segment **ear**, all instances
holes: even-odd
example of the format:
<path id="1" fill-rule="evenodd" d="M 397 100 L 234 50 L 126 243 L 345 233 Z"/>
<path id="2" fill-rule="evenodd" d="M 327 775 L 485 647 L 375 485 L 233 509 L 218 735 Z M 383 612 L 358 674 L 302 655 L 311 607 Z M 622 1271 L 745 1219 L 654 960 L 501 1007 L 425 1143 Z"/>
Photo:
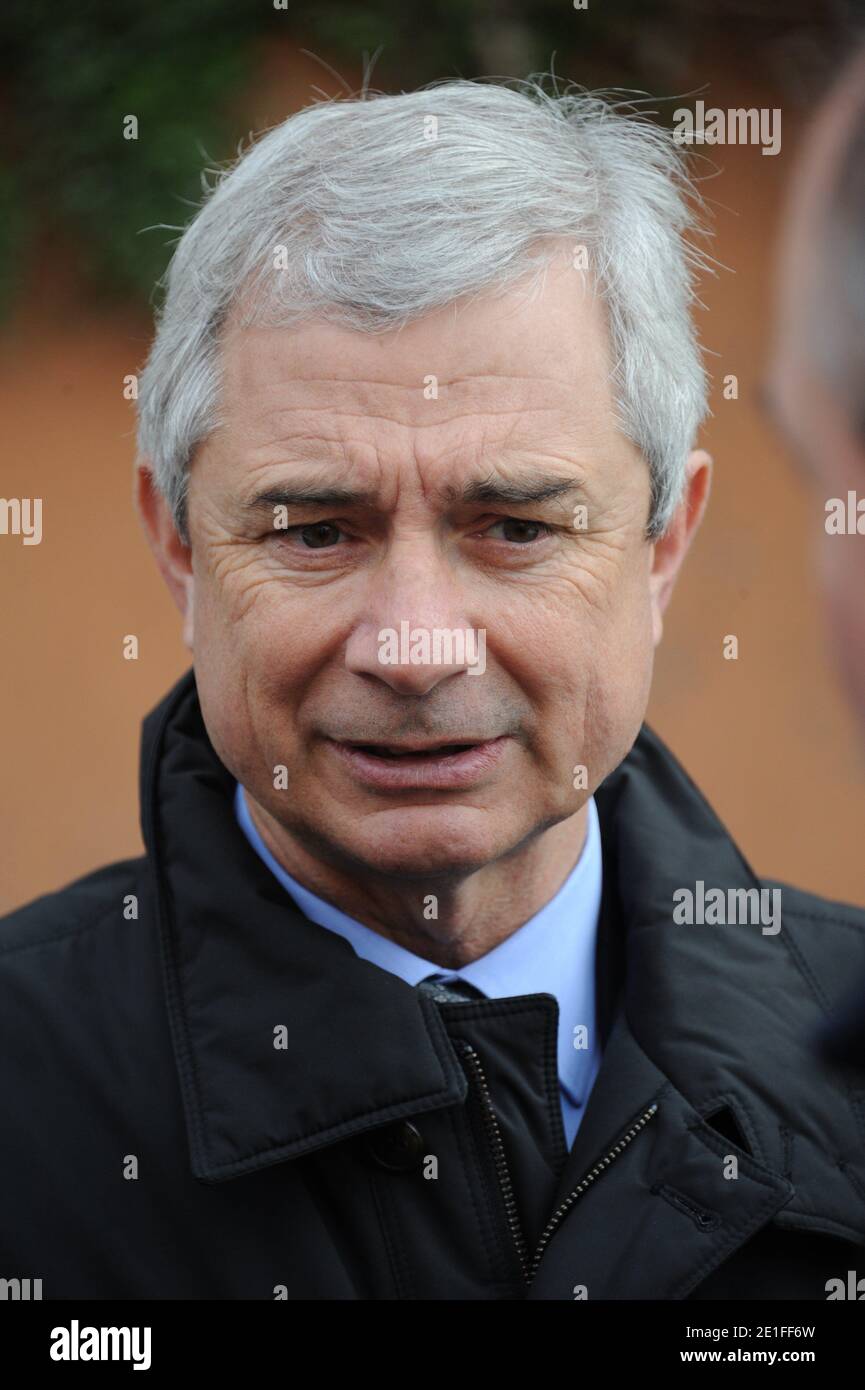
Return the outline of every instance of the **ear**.
<path id="1" fill-rule="evenodd" d="M 682 497 L 666 531 L 653 545 L 649 583 L 652 609 L 654 646 L 659 646 L 663 632 L 663 615 L 670 600 L 680 567 L 703 516 L 709 495 L 712 460 L 705 450 L 694 450 L 689 455 L 686 466 L 686 482 Z"/>
<path id="2" fill-rule="evenodd" d="M 192 652 L 194 631 L 193 613 L 194 579 L 192 565 L 191 548 L 183 542 L 177 530 L 172 513 L 164 497 L 157 487 L 150 467 L 144 463 L 136 469 L 135 502 L 145 533 L 161 574 L 183 618 L 183 642 Z"/>

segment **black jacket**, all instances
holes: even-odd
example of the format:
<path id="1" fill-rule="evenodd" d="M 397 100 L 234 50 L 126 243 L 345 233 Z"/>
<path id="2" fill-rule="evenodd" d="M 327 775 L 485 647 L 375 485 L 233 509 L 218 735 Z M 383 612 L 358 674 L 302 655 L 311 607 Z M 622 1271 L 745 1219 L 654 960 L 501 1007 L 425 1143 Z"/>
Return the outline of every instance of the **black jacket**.
<path id="1" fill-rule="evenodd" d="M 606 874 L 596 973 L 603 1062 L 574 1146 L 566 1153 L 556 1073 L 557 1003 L 547 994 L 442 1005 L 356 955 L 343 939 L 306 919 L 248 845 L 233 817 L 233 781 L 206 737 L 191 671 L 145 720 L 142 740 L 141 807 L 146 856 L 106 867 L 9 915 L 0 924 L 0 1278 L 42 1279 L 43 1298 L 290 1299 L 548 1299 L 826 1298 L 826 1280 L 865 1270 L 865 1076 L 820 1062 L 809 1038 L 832 1002 L 865 963 L 865 913 L 784 887 L 782 930 L 769 936 L 757 925 L 673 926 L 673 891 L 695 882 L 748 889 L 758 882 L 702 796 L 656 736 L 645 726 L 627 758 L 597 791 Z"/>

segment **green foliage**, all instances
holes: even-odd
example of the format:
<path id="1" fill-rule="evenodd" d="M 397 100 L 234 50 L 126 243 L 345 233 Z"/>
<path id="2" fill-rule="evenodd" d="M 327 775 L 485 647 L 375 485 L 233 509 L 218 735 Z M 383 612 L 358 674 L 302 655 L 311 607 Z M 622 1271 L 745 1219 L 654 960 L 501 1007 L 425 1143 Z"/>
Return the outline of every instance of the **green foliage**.
<path id="1" fill-rule="evenodd" d="M 21 183 L 12 167 L 0 167 L 0 318 L 7 313 L 13 300 L 16 283 L 16 273 L 22 262 L 26 240 L 25 233 L 28 222 Z"/>
<path id="2" fill-rule="evenodd" d="M 35 7 L 24 0 L 8 0 L 2 23 L 7 73 L 0 181 L 0 290 L 23 273 L 24 226 L 56 234 L 71 245 L 93 287 L 103 292 L 149 296 L 170 255 L 172 231 L 143 231 L 157 223 L 185 224 L 201 196 L 201 168 L 231 152 L 229 100 L 251 73 L 260 21 L 253 10 L 239 14 L 231 0 L 184 0 L 180 5 L 119 6 L 109 0 L 78 0 L 70 6 Z M 131 114 L 138 119 L 138 139 L 124 139 L 124 119 Z M 14 204 L 18 214 L 7 222 L 6 214 Z"/>
<path id="3" fill-rule="evenodd" d="M 0 91 L 5 119 L 0 123 L 0 312 L 9 305 L 13 285 L 26 277 L 28 251 L 47 236 L 72 251 L 92 290 L 100 296 L 150 297 L 179 233 L 202 199 L 201 170 L 235 154 L 238 137 L 248 133 L 236 106 L 240 94 L 254 78 L 263 40 L 292 42 L 322 58 L 322 87 L 339 90 L 324 69 L 330 62 L 352 92 L 362 87 L 366 60 L 378 56 L 368 84 L 372 89 L 405 90 L 433 80 L 498 74 L 503 62 L 515 78 L 548 66 L 557 53 L 556 72 L 587 84 L 640 76 L 628 56 L 642 49 L 639 21 L 644 0 L 618 0 L 615 7 L 592 2 L 588 11 L 576 13 L 567 0 L 291 0 L 278 10 L 272 0 L 69 0 L 5 0 L 0 29 L 5 74 Z M 663 0 L 678 34 L 687 0 Z M 138 139 L 123 138 L 126 117 L 138 118 Z"/>

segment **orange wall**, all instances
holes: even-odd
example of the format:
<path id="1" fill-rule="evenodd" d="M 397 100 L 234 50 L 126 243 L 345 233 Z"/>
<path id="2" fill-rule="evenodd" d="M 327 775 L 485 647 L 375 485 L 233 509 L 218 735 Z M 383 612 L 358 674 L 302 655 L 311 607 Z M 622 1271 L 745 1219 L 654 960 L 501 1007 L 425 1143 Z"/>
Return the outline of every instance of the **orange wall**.
<path id="1" fill-rule="evenodd" d="M 151 560 L 131 507 L 133 407 L 122 398 L 122 377 L 142 365 L 151 327 L 141 313 L 94 313 L 87 310 L 58 246 L 39 251 L 16 315 L 0 332 L 0 406 L 6 427 L 2 495 L 43 497 L 43 542 L 37 547 L 0 535 L 5 680 L 0 691 L 3 791 L 0 801 L 0 912 L 110 860 L 138 852 L 137 757 L 140 719 L 188 664 L 175 611 Z M 710 511 L 680 580 L 658 658 L 649 718 L 702 787 L 756 869 L 821 893 L 865 904 L 865 757 L 828 665 L 808 552 L 809 534 L 821 520 L 799 488 L 781 444 L 760 417 L 755 400 L 766 345 L 771 249 L 796 140 L 788 128 L 781 154 L 771 159 L 753 148 L 709 150 L 722 172 L 704 190 L 715 206 L 714 255 L 730 269 L 704 285 L 701 330 L 713 378 L 736 373 L 741 398 L 727 403 L 716 389 L 704 441 L 717 460 Z M 238 127 L 255 129 L 284 117 L 321 79 L 321 68 L 293 58 L 260 86 Z M 748 104 L 719 78 L 708 95 L 717 106 Z M 124 661 L 121 641 L 128 632 L 140 637 L 140 660 Z M 739 661 L 722 660 L 722 637 L 739 635 Z"/>

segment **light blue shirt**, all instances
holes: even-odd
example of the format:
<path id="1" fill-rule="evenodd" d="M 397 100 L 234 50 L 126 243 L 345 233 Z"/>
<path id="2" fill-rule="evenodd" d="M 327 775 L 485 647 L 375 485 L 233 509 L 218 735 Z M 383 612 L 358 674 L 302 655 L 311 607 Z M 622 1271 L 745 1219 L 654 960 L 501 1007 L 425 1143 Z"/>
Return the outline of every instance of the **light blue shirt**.
<path id="1" fill-rule="evenodd" d="M 579 860 L 555 896 L 535 915 L 489 952 L 456 972 L 448 971 L 400 946 L 309 891 L 288 874 L 265 846 L 250 816 L 243 790 L 238 782 L 235 800 L 236 816 L 252 846 L 310 920 L 346 938 L 358 956 L 400 977 L 413 987 L 433 973 L 444 981 L 463 978 L 492 999 L 544 992 L 555 997 L 559 1008 L 558 1041 L 558 1069 L 563 1121 L 569 1149 L 576 1134 L 601 1061 L 595 1025 L 595 952 L 602 887 L 602 861 L 600 828 L 594 798 L 589 799 L 586 838 Z"/>

